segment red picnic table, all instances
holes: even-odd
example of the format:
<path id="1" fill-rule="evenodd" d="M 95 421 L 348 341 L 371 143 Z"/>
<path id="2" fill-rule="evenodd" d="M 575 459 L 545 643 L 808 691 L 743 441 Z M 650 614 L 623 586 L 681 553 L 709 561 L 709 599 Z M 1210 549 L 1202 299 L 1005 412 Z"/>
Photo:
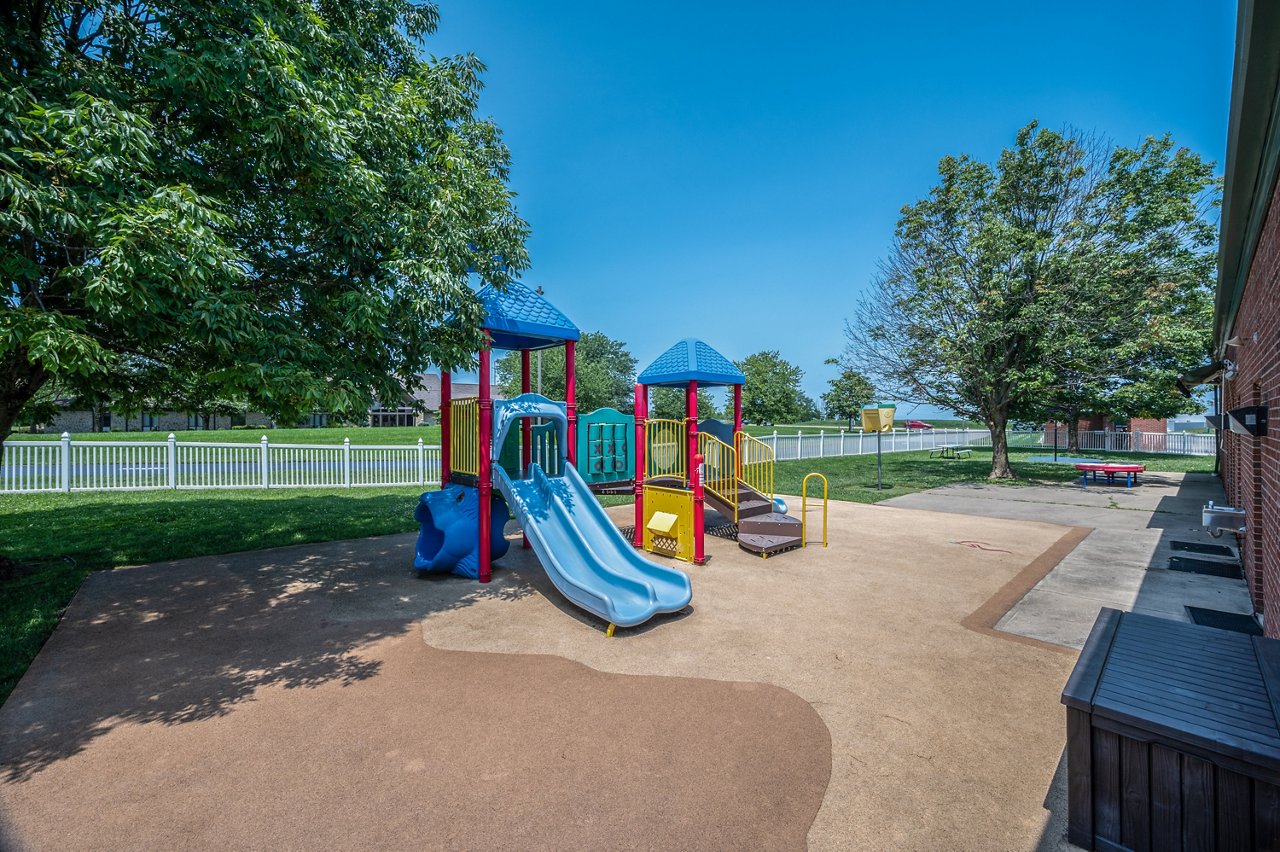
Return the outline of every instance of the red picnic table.
<path id="1" fill-rule="evenodd" d="M 1126 488 L 1130 488 L 1136 480 L 1138 473 L 1145 471 L 1145 466 L 1140 464 L 1098 463 L 1076 463 L 1075 468 L 1082 472 L 1082 486 L 1087 486 L 1091 472 L 1095 481 L 1099 473 L 1105 474 L 1108 484 L 1113 484 L 1117 474 L 1124 474 L 1126 478 Z"/>

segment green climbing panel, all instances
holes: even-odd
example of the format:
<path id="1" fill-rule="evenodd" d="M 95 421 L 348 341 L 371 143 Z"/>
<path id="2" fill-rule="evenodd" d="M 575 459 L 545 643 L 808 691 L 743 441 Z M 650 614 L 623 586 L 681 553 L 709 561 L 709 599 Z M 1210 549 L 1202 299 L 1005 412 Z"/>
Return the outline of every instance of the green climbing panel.
<path id="1" fill-rule="evenodd" d="M 633 481 L 635 476 L 635 459 L 633 451 L 635 425 L 633 417 L 611 408 L 603 408 L 579 417 L 577 431 L 577 469 L 588 484 L 621 484 Z"/>

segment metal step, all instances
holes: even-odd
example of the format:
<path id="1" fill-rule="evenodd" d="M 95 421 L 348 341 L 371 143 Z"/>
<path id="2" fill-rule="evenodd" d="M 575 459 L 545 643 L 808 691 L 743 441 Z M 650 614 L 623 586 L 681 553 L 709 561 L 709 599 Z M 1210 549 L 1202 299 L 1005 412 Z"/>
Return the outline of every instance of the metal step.
<path id="1" fill-rule="evenodd" d="M 741 534 L 786 536 L 799 536 L 802 531 L 802 525 L 800 520 L 781 513 L 771 512 L 742 519 L 739 524 L 739 530 Z"/>
<path id="2" fill-rule="evenodd" d="M 797 535 L 757 535 L 747 534 L 739 531 L 738 542 L 741 549 L 767 557 L 779 553 L 800 547 L 802 543 L 801 537 Z"/>
<path id="3" fill-rule="evenodd" d="M 740 525 L 744 519 L 746 519 L 766 514 L 771 514 L 773 507 L 771 501 L 759 499 L 741 502 L 738 506 L 738 517 Z"/>

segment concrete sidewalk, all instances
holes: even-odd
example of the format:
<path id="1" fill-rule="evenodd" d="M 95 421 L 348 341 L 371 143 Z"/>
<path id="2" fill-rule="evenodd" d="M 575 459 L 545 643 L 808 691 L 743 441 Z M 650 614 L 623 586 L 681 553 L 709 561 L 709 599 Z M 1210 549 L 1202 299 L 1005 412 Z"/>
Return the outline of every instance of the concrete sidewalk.
<path id="1" fill-rule="evenodd" d="M 1094 485 L 955 485 L 895 498 L 883 505 L 976 516 L 1059 523 L 1094 528 L 1091 534 L 997 623 L 1000 630 L 1074 648 L 1081 648 L 1101 606 L 1109 606 L 1188 622 L 1187 605 L 1240 613 L 1253 611 L 1244 581 L 1168 570 L 1169 557 L 1180 556 L 1223 561 L 1216 557 L 1172 550 L 1172 541 L 1234 545 L 1234 537 L 1211 539 L 1201 526 L 1200 511 L 1206 500 L 1225 500 L 1218 478 L 1205 474 L 1144 473 L 1137 487 Z"/>

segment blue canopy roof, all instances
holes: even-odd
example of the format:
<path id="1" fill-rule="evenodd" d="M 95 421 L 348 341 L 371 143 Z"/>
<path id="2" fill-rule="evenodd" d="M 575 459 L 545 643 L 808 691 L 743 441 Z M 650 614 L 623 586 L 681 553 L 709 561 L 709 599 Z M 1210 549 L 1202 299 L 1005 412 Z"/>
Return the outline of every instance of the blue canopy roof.
<path id="1" fill-rule="evenodd" d="M 581 332 L 569 319 L 542 296 L 521 283 L 513 282 L 500 292 L 488 285 L 477 294 L 488 312 L 484 327 L 490 329 L 493 348 L 506 350 L 541 349 L 562 345 L 566 341 L 578 341 Z"/>
<path id="2" fill-rule="evenodd" d="M 745 376 L 732 362 L 708 344 L 700 340 L 688 338 L 676 343 L 656 359 L 639 374 L 638 382 L 645 385 L 668 386 L 685 386 L 691 381 L 697 381 L 701 386 L 734 385 L 745 385 Z"/>

